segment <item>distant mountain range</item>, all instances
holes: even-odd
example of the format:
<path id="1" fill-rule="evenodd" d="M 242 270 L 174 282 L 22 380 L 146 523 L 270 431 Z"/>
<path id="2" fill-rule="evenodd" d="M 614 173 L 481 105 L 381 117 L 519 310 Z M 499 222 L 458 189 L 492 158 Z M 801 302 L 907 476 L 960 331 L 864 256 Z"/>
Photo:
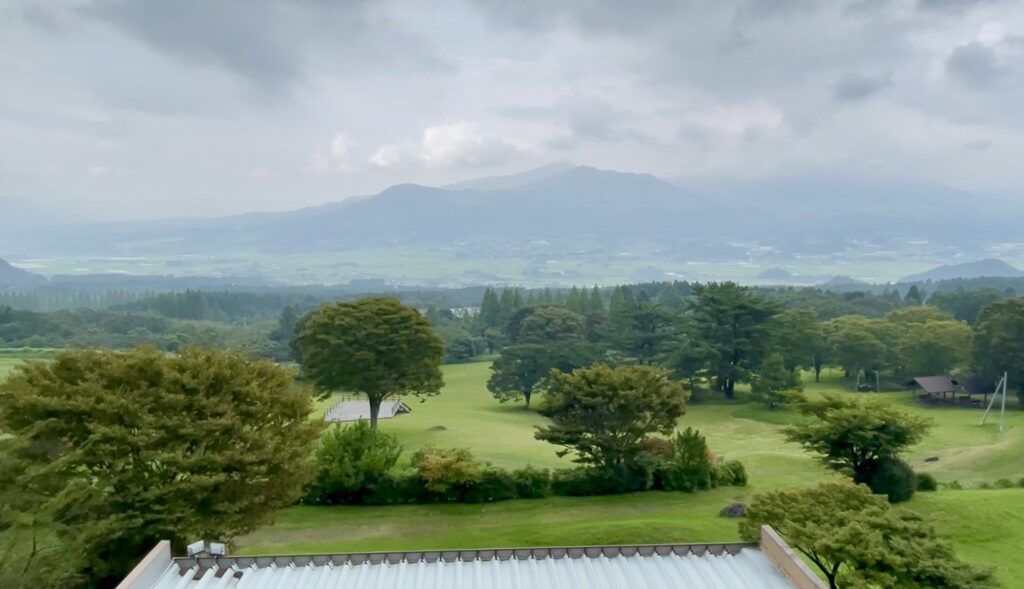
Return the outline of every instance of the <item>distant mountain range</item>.
<path id="1" fill-rule="evenodd" d="M 798 260 L 825 260 L 812 274 L 774 277 L 781 283 L 834 276 L 829 257 L 901 264 L 907 247 L 925 251 L 928 257 L 983 254 L 994 244 L 1019 241 L 1017 221 L 1024 212 L 1024 199 L 988 200 L 945 186 L 901 180 L 869 179 L 850 173 L 790 175 L 757 180 L 713 179 L 672 179 L 556 163 L 519 174 L 481 178 L 441 187 L 403 184 L 369 195 L 287 212 L 245 214 L 223 217 L 99 223 L 66 221 L 54 228 L 38 221 L 0 223 L 0 252 L 21 257 L 154 256 L 164 258 L 194 254 L 246 257 L 298 254 L 311 255 L 373 250 L 384 256 L 407 255 L 409 251 L 447 252 L 455 259 L 502 259 L 537 268 L 552 259 L 584 260 L 591 268 L 631 259 L 644 278 L 689 276 L 686 264 L 742 264 L 755 270 Z M 495 281 L 509 275 L 485 267 L 475 278 L 464 276 L 459 280 Z M 363 272 L 354 278 L 392 278 L 386 273 Z M 573 279 L 592 280 L 580 270 Z M 546 280 L 543 269 L 534 279 Z M 21 217 L 32 212 L 23 206 Z"/>
<path id="2" fill-rule="evenodd" d="M 5 260 L 0 259 L 0 287 L 22 287 L 46 282 L 46 278 L 37 274 L 13 266 Z"/>
<path id="3" fill-rule="evenodd" d="M 977 261 L 948 265 L 942 265 L 925 272 L 906 276 L 900 279 L 899 283 L 908 283 L 957 279 L 966 279 L 988 277 L 1020 277 L 1024 275 L 1023 271 L 999 259 L 985 259 Z"/>

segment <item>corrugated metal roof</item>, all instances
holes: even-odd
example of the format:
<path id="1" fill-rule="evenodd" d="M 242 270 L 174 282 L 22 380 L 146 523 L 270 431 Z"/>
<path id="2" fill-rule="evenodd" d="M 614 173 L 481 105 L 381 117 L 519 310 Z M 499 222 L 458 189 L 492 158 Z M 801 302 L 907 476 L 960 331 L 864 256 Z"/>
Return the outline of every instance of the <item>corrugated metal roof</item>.
<path id="1" fill-rule="evenodd" d="M 925 377 L 917 377 L 913 379 L 916 384 L 929 393 L 942 393 L 955 392 L 960 389 L 951 378 L 947 376 L 929 376 Z"/>
<path id="2" fill-rule="evenodd" d="M 716 545 L 677 545 L 489 550 L 411 553 L 384 553 L 298 557 L 248 557 L 175 559 L 151 589 L 375 589 L 566 589 L 570 588 L 607 589 L 791 589 L 791 585 L 754 545 L 720 544 Z"/>

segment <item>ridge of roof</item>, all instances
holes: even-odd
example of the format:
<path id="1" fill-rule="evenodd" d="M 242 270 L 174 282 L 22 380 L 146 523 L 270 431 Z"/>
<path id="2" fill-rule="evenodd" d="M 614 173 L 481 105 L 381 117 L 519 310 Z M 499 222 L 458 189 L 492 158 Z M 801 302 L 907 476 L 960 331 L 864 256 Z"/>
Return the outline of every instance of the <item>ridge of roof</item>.
<path id="1" fill-rule="evenodd" d="M 736 556 L 743 548 L 758 549 L 758 543 L 736 542 L 704 544 L 643 544 L 580 546 L 433 550 L 429 551 L 389 551 L 279 556 L 209 556 L 175 557 L 173 561 L 183 574 L 196 568 L 203 571 L 215 566 L 221 569 L 235 567 L 239 569 L 296 566 L 338 566 L 343 565 L 416 563 L 421 561 L 431 563 L 441 560 L 445 562 L 506 560 L 582 558 L 596 558 L 603 556 L 607 558 L 662 555 L 692 556 Z"/>

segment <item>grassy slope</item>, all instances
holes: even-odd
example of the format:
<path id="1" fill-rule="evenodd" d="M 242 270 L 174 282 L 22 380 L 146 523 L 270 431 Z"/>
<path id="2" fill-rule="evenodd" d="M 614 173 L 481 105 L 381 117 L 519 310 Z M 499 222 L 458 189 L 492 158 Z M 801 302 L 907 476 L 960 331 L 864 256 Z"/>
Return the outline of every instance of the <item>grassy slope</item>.
<path id="1" fill-rule="evenodd" d="M 503 546 L 654 542 L 737 541 L 736 521 L 718 517 L 717 510 L 734 500 L 748 500 L 753 493 L 772 488 L 813 483 L 831 476 L 796 446 L 783 442 L 779 428 L 801 418 L 791 413 L 771 412 L 752 404 L 728 405 L 692 405 L 679 426 L 694 426 L 705 433 L 714 452 L 744 461 L 750 476 L 750 486 L 694 494 L 646 493 L 626 496 L 512 501 L 494 504 L 316 508 L 298 507 L 283 510 L 276 523 L 239 540 L 240 553 L 255 554 Z M 517 405 L 496 403 L 483 387 L 488 373 L 486 362 L 445 367 L 447 386 L 442 396 L 411 404 L 413 413 L 381 422 L 383 430 L 397 434 L 410 452 L 423 445 L 471 447 L 479 458 L 504 466 L 569 466 L 567 459 L 558 459 L 549 445 L 533 440 L 532 431 L 543 419 Z M 957 480 L 966 484 L 1024 475 L 1024 413 L 1015 411 L 1008 416 L 1008 431 L 1000 436 L 994 426 L 979 427 L 980 410 L 929 409 L 912 405 L 907 393 L 870 394 L 872 400 L 886 399 L 934 420 L 935 428 L 907 457 L 915 468 L 931 472 L 942 481 Z M 1024 576 L 1024 563 L 1009 555 L 1024 539 L 1024 519 L 1018 506 L 1024 503 L 1024 489 L 991 491 L 945 491 L 918 495 L 909 506 L 935 517 L 943 533 L 955 540 L 963 556 L 973 562 L 998 564 L 1000 576 L 1006 580 Z M 821 384 L 808 383 L 808 395 L 843 389 L 836 374 Z M 937 455 L 939 462 L 923 461 Z"/>
<path id="2" fill-rule="evenodd" d="M 384 507 L 286 508 L 275 523 L 239 540 L 239 553 L 268 554 L 472 547 L 657 542 L 705 542 L 738 540 L 735 520 L 717 517 L 718 509 L 734 500 L 748 500 L 754 492 L 785 486 L 809 484 L 830 476 L 798 448 L 783 441 L 777 429 L 800 418 L 789 413 L 769 412 L 753 404 L 692 406 L 679 425 L 701 428 L 716 453 L 743 460 L 751 477 L 750 487 L 722 489 L 697 494 L 653 493 L 608 497 L 526 500 L 478 505 L 432 505 Z M 566 466 L 567 460 L 557 458 L 550 446 L 532 439 L 533 428 L 544 420 L 516 405 L 496 403 L 486 392 L 487 363 L 446 366 L 447 387 L 442 395 L 422 403 L 412 401 L 413 413 L 382 422 L 383 430 L 398 434 L 409 451 L 424 445 L 472 447 L 478 456 L 501 466 Z M 933 432 L 907 456 L 915 468 L 931 472 L 942 481 L 957 480 L 966 484 L 1024 476 L 1024 412 L 1014 411 L 1007 418 L 1008 431 L 1000 436 L 994 426 L 979 427 L 980 410 L 928 409 L 911 405 L 905 393 L 877 394 L 934 420 Z M 1007 587 L 1024 576 L 1024 562 L 1015 556 L 1024 540 L 1024 489 L 945 491 L 918 494 L 908 506 L 932 517 L 943 534 L 954 540 L 961 555 L 971 562 L 994 565 Z M 810 395 L 842 389 L 835 377 L 820 385 L 808 384 Z M 0 379 L 23 359 L 0 352 Z M 928 456 L 939 456 L 939 462 L 924 463 Z M 329 399 L 318 406 L 320 414 L 330 403 Z M 430 430 L 442 424 L 443 431 Z"/>

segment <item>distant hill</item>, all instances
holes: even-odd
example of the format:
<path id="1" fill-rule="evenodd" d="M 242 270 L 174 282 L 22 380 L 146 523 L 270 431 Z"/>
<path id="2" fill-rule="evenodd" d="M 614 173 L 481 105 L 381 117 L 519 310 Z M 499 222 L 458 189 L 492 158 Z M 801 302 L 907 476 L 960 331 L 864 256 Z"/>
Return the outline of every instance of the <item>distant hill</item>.
<path id="1" fill-rule="evenodd" d="M 470 241 L 492 246 L 507 242 L 516 247 L 535 241 L 612 245 L 618 240 L 673 240 L 714 236 L 716 224 L 725 217 L 717 207 L 674 185 L 647 174 L 624 173 L 580 166 L 560 170 L 556 168 L 518 176 L 514 188 L 439 188 L 410 184 L 395 185 L 376 195 L 282 213 L 254 213 L 227 217 L 86 225 L 45 236 L 38 245 L 50 252 L 69 249 L 106 254 L 189 253 L 219 251 L 284 253 L 297 252 L 325 252 L 368 247 L 459 245 Z"/>
<path id="2" fill-rule="evenodd" d="M 796 285 L 823 282 L 840 262 L 853 270 L 861 261 L 896 266 L 911 256 L 976 255 L 992 244 L 1018 240 L 1024 198 L 991 201 L 966 191 L 927 182 L 879 177 L 843 170 L 750 179 L 740 175 L 669 182 L 648 174 L 628 173 L 557 163 L 516 174 L 480 178 L 440 187 L 400 183 L 381 192 L 288 212 L 252 213 L 221 217 L 52 225 L 0 235 L 0 250 L 21 256 L 120 257 L 171 258 L 188 255 L 213 255 L 241 260 L 301 254 L 310 258 L 284 267 L 265 264 L 255 273 L 308 281 L 312 267 L 327 282 L 336 276 L 404 280 L 431 264 L 430 274 L 441 283 L 468 284 L 520 279 L 558 282 L 621 279 L 645 280 L 714 274 L 719 264 L 745 263 L 738 271 L 752 274 L 761 268 L 818 265 L 813 274 L 766 273 L 755 279 L 765 283 Z M 331 254 L 358 252 L 367 255 L 335 271 L 325 264 Z M 250 269 L 241 264 L 232 274 L 249 275 Z M 965 227 L 985 227 L 983 234 Z"/>
<path id="3" fill-rule="evenodd" d="M 13 266 L 5 260 L 0 259 L 0 287 L 24 286 L 29 285 L 38 284 L 46 282 L 46 277 Z"/>
<path id="4" fill-rule="evenodd" d="M 985 259 L 977 261 L 947 265 L 943 265 L 922 273 L 905 276 L 898 281 L 901 283 L 910 283 L 917 282 L 988 277 L 1020 277 L 1024 275 L 1023 271 L 999 259 Z"/>
<path id="5" fill-rule="evenodd" d="M 839 275 L 833 277 L 825 282 L 821 282 L 818 286 L 825 288 L 834 287 L 852 287 L 869 286 L 869 283 L 851 277 L 847 275 Z"/>

